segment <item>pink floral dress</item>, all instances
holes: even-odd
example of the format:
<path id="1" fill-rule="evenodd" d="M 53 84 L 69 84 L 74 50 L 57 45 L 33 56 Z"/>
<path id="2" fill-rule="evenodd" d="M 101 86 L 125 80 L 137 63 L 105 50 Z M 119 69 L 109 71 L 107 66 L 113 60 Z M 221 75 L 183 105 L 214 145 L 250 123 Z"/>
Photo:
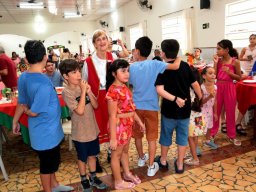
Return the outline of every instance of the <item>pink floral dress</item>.
<path id="1" fill-rule="evenodd" d="M 133 101 L 131 92 L 127 87 L 126 85 L 120 85 L 120 86 L 112 84 L 108 90 L 108 91 L 106 95 L 106 99 L 109 101 L 116 101 L 117 103 L 117 114 L 122 114 L 131 112 L 135 112 L 136 107 Z M 118 145 L 125 145 L 130 139 L 132 135 L 132 129 L 134 122 L 134 115 L 130 117 L 122 118 L 118 118 L 116 128 L 116 136 L 118 143 Z"/>

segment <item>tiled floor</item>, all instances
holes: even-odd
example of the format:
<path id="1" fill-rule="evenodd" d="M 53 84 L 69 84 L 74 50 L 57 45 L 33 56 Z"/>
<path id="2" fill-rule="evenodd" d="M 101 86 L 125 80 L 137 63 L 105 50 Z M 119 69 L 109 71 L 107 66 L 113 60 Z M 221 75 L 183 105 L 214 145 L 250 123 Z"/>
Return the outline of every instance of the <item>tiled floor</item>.
<path id="1" fill-rule="evenodd" d="M 200 139 L 200 147 L 203 151 L 203 155 L 200 159 L 200 166 L 186 166 L 186 172 L 180 175 L 174 174 L 173 161 L 176 156 L 176 147 L 174 144 L 170 149 L 168 154 L 171 167 L 169 171 L 160 171 L 153 177 L 146 177 L 147 167 L 137 168 L 137 154 L 133 140 L 130 145 L 130 165 L 132 170 L 141 178 L 143 182 L 135 187 L 132 191 L 194 191 L 211 191 L 215 192 L 222 191 L 256 191 L 256 141 L 252 139 L 252 127 L 248 126 L 249 132 L 248 137 L 240 137 L 243 141 L 241 147 L 235 147 L 226 140 L 224 134 L 219 133 L 216 139 L 217 144 L 221 147 L 217 150 L 210 150 L 203 145 L 203 138 Z M 40 183 L 38 167 L 38 161 L 35 153 L 29 147 L 24 144 L 21 139 L 10 135 L 10 142 L 3 144 L 3 160 L 9 176 L 9 181 L 5 182 L 2 175 L 0 174 L 0 192 L 11 191 L 16 191 L 20 192 L 31 191 L 38 191 L 42 190 Z M 71 184 L 75 187 L 75 191 L 82 191 L 78 170 L 76 164 L 76 154 L 74 150 L 68 152 L 68 141 L 64 141 L 61 148 L 62 163 L 57 174 L 58 180 L 63 184 Z M 110 166 L 106 160 L 106 146 L 102 146 L 100 157 L 100 161 L 104 168 L 104 173 L 97 175 L 110 186 L 108 191 L 112 190 L 112 178 Z M 160 147 L 158 147 L 157 154 L 160 154 Z M 146 140 L 144 144 L 146 147 Z"/>

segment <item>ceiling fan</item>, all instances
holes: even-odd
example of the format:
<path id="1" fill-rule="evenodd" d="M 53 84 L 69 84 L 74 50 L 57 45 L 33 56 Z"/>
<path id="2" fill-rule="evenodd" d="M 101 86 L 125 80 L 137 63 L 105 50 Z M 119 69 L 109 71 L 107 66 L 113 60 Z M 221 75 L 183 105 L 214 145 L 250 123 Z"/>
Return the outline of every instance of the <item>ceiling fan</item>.
<path id="1" fill-rule="evenodd" d="M 149 2 L 148 0 L 137 0 L 137 2 L 139 6 L 142 10 L 148 10 L 148 9 L 152 10 L 152 6 Z"/>

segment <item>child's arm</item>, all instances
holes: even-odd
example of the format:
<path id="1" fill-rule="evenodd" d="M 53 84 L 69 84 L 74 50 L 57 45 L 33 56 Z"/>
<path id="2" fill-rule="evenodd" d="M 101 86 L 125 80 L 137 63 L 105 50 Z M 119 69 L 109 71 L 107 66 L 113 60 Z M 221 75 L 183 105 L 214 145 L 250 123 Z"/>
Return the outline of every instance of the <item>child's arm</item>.
<path id="1" fill-rule="evenodd" d="M 80 86 L 81 90 L 80 101 L 79 100 L 77 108 L 74 110 L 78 115 L 83 115 L 85 110 L 85 102 L 86 92 L 87 86 L 87 82 L 83 80 L 81 80 Z"/>
<path id="2" fill-rule="evenodd" d="M 193 89 L 198 97 L 199 100 L 203 99 L 202 98 L 202 92 L 199 84 L 196 80 L 195 82 L 190 85 L 194 88 Z"/>
<path id="3" fill-rule="evenodd" d="M 208 96 L 204 98 L 203 96 L 202 100 L 202 104 L 203 104 L 207 103 L 210 99 L 215 97 L 216 95 L 216 90 L 213 90 Z"/>
<path id="4" fill-rule="evenodd" d="M 215 99 L 213 107 L 214 119 L 216 122 L 218 120 L 217 109 L 217 98 L 215 95 Z"/>
<path id="5" fill-rule="evenodd" d="M 38 114 L 31 111 L 27 106 L 28 105 L 22 105 L 22 106 L 24 113 L 31 117 L 35 117 L 39 115 Z"/>
<path id="6" fill-rule="evenodd" d="M 94 109 L 98 108 L 98 105 L 97 98 L 96 98 L 91 90 L 91 88 L 89 84 L 87 86 L 87 93 L 90 99 L 92 105 Z"/>
<path id="7" fill-rule="evenodd" d="M 176 103 L 180 108 L 184 106 L 185 104 L 185 100 L 187 99 L 183 100 L 183 99 L 178 97 L 171 94 L 165 90 L 164 89 L 164 85 L 157 85 L 156 88 L 158 94 L 164 98 L 171 101 L 176 102 Z"/>
<path id="8" fill-rule="evenodd" d="M 175 70 L 179 69 L 180 64 L 181 60 L 181 58 L 179 57 L 177 57 L 174 62 L 175 63 L 168 64 L 166 68 L 167 69 L 171 70 Z"/>
<path id="9" fill-rule="evenodd" d="M 240 81 L 241 79 L 241 74 L 240 61 L 236 59 L 235 62 L 235 71 L 234 73 L 230 71 L 230 69 L 228 67 L 224 66 L 221 68 L 234 80 Z"/>
<path id="10" fill-rule="evenodd" d="M 215 71 L 215 75 L 217 75 L 217 65 L 219 58 L 217 55 L 214 55 L 213 58 L 214 66 L 213 67 Z"/>
<path id="11" fill-rule="evenodd" d="M 141 132 L 145 132 L 146 129 L 144 124 L 143 124 L 141 120 L 135 111 L 134 120 L 139 124 L 141 131 Z"/>
<path id="12" fill-rule="evenodd" d="M 108 110 L 109 118 L 110 134 L 110 149 L 112 150 L 116 150 L 117 146 L 116 130 L 117 114 L 117 101 L 109 100 L 108 101 Z"/>
<path id="13" fill-rule="evenodd" d="M 24 111 L 24 110 L 21 104 L 18 103 L 17 105 L 13 119 L 12 129 L 13 133 L 13 134 L 17 134 L 20 135 L 20 127 L 18 121 L 23 113 Z"/>

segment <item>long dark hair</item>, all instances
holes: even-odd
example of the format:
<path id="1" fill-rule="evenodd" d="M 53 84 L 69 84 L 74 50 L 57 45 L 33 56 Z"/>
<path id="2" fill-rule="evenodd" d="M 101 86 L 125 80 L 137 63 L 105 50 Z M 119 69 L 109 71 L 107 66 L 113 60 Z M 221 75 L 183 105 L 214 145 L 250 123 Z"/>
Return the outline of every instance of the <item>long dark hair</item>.
<path id="1" fill-rule="evenodd" d="M 224 49 L 228 49 L 229 51 L 229 55 L 232 57 L 238 58 L 238 54 L 237 50 L 233 48 L 233 45 L 231 41 L 227 39 L 224 39 L 222 40 L 216 44 L 219 44 L 217 45 Z"/>
<path id="2" fill-rule="evenodd" d="M 121 68 L 127 68 L 129 67 L 129 63 L 126 60 L 122 59 L 118 59 L 113 62 L 113 63 L 108 65 L 107 67 L 106 84 L 106 90 L 110 89 L 109 88 L 115 80 L 115 77 L 113 75 L 114 72 L 116 75 L 117 70 Z"/>

